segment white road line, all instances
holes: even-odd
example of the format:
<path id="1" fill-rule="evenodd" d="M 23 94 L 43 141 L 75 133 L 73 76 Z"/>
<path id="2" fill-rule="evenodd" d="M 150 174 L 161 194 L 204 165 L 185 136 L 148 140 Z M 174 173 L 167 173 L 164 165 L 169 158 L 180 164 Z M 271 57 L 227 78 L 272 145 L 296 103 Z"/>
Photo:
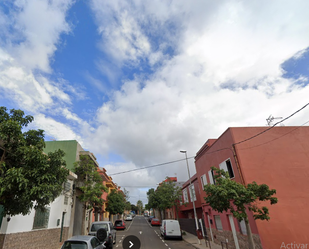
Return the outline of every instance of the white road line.
<path id="1" fill-rule="evenodd" d="M 166 243 L 164 244 L 167 246 L 168 246 Z"/>

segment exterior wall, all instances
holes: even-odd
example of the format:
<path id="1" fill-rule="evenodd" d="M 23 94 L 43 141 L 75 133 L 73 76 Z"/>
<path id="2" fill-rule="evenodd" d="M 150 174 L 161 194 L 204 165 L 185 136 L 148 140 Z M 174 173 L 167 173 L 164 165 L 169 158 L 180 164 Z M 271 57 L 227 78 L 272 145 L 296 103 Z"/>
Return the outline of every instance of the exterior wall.
<path id="1" fill-rule="evenodd" d="M 212 233 L 214 238 L 214 242 L 217 244 L 221 245 L 222 240 L 223 241 L 227 241 L 229 249 L 236 249 L 234 239 L 231 231 L 217 231 L 216 229 L 212 229 Z M 244 249 L 248 248 L 248 243 L 247 236 L 240 234 L 242 233 L 237 232 L 237 237 L 239 245 L 240 248 Z M 261 249 L 263 248 L 259 236 L 255 234 L 253 234 L 253 239 L 255 244 L 255 248 L 257 249 Z M 210 229 L 208 228 L 206 228 L 207 233 L 210 239 Z"/>
<path id="2" fill-rule="evenodd" d="M 63 150 L 65 152 L 64 161 L 65 159 L 67 165 L 66 166 L 69 170 L 73 171 L 74 161 L 75 163 L 78 159 L 78 155 L 77 151 L 83 150 L 76 140 L 68 140 L 66 141 L 45 141 L 46 148 L 45 146 L 44 151 L 45 153 L 52 152 L 59 149 Z M 80 147 L 79 149 L 76 147 Z"/>
<path id="3" fill-rule="evenodd" d="M 275 248 L 280 248 L 283 244 L 287 245 L 292 243 L 298 245 L 309 243 L 309 235 L 307 231 L 309 226 L 309 215 L 307 209 L 309 205 L 309 183 L 308 179 L 309 173 L 309 166 L 308 162 L 309 154 L 309 126 L 297 127 L 283 127 L 275 127 L 261 135 L 244 143 L 239 144 L 235 146 L 239 161 L 246 184 L 255 181 L 259 184 L 265 183 L 272 189 L 276 189 L 277 193 L 278 203 L 272 206 L 268 204 L 264 206 L 269 207 L 270 218 L 269 222 L 257 220 L 257 224 L 264 248 L 270 249 Z M 254 127 L 252 128 L 232 128 L 232 133 L 235 140 L 237 142 L 263 131 L 269 127 Z"/>
<path id="4" fill-rule="evenodd" d="M 35 214 L 35 209 L 32 210 L 29 215 L 17 215 L 10 218 L 10 221 L 7 221 L 7 217 L 3 217 L 2 224 L 0 231 L 0 248 L 20 248 L 21 243 L 25 248 L 58 248 L 61 243 L 68 238 L 68 234 L 70 222 L 71 208 L 70 203 L 71 203 L 70 199 L 68 205 L 64 205 L 64 196 L 60 195 L 50 206 L 50 211 L 48 225 L 47 229 L 33 229 L 33 225 Z M 66 213 L 64 217 L 62 236 L 61 233 L 61 229 L 62 215 L 64 211 Z M 59 225 L 57 225 L 57 221 L 59 218 Z M 48 241 L 48 245 L 46 245 L 46 241 Z"/>
<path id="5" fill-rule="evenodd" d="M 212 140 L 207 148 L 207 142 L 197 154 L 195 164 L 200 188 L 202 189 L 201 181 L 201 177 L 204 173 L 209 184 L 209 179 L 208 172 L 211 166 L 219 167 L 219 164 L 227 159 L 230 159 L 235 176 L 234 180 L 242 183 L 241 174 L 246 184 L 254 181 L 260 184 L 266 183 L 271 189 L 276 189 L 277 192 L 278 204 L 272 206 L 265 202 L 260 204 L 269 208 L 270 217 L 270 221 L 254 221 L 252 213 L 249 216 L 249 223 L 256 241 L 259 235 L 263 249 L 268 249 L 279 248 L 285 245 L 294 245 L 299 246 L 308 244 L 309 238 L 307 231 L 309 224 L 309 216 L 307 210 L 309 203 L 309 180 L 308 182 L 309 170 L 308 162 L 309 154 L 309 126 L 302 127 L 275 127 L 260 135 L 243 143 L 237 143 L 269 129 L 269 127 L 249 127 L 229 128 L 216 140 Z M 228 236 L 226 232 L 231 232 L 229 221 L 226 216 L 230 213 L 219 214 L 220 215 L 224 231 L 222 239 Z M 213 220 L 213 215 L 217 214 L 207 204 L 202 202 L 203 212 L 205 223 L 209 230 L 207 215 L 208 213 Z M 235 149 L 239 165 L 238 170 L 231 146 L 236 143 Z M 239 227 L 234 219 L 235 226 L 237 233 L 241 233 Z M 239 243 L 241 247 L 246 244 L 239 238 Z M 211 227 L 216 233 L 214 221 Z M 203 190 L 201 196 L 205 197 Z"/>
<path id="6" fill-rule="evenodd" d="M 59 241 L 61 229 L 59 227 L 55 229 L 51 229 L 35 230 L 27 232 L 7 234 L 5 235 L 1 234 L 0 239 L 0 248 L 6 249 L 7 248 L 18 248 L 41 249 L 41 248 L 48 249 L 59 249 L 62 244 L 63 243 Z M 68 227 L 63 230 L 63 240 L 67 239 Z"/>
<path id="7" fill-rule="evenodd" d="M 233 179 L 238 182 L 241 182 L 240 174 L 237 168 L 232 149 L 232 145 L 234 142 L 234 138 L 232 134 L 230 129 L 228 129 L 216 140 L 207 141 L 206 143 L 197 154 L 195 158 L 196 172 L 197 181 L 201 196 L 201 204 L 203 212 L 203 216 L 204 222 L 208 231 L 208 236 L 211 237 L 209 231 L 210 227 L 213 233 L 214 242 L 219 244 L 227 239 L 229 241 L 228 246 L 235 249 L 235 244 L 232 233 L 231 225 L 228 216 L 230 212 L 224 213 L 219 213 L 213 210 L 205 201 L 206 194 L 203 189 L 201 178 L 205 173 L 206 176 L 207 184 L 210 184 L 210 180 L 208 172 L 211 170 L 211 167 L 215 167 L 219 168 L 219 164 L 229 159 L 231 163 L 233 169 L 234 177 Z M 259 234 L 256 223 L 251 213 L 249 211 L 249 222 L 252 232 L 255 237 L 259 238 Z M 219 215 L 221 220 L 223 231 L 218 231 L 216 226 L 214 216 Z M 235 226 L 236 233 L 246 238 L 247 236 L 241 235 L 241 231 L 237 221 L 234 217 L 233 219 Z M 244 243 L 245 246 L 239 248 L 247 248 L 247 242 Z M 212 224 L 209 225 L 208 216 Z M 238 238 L 239 245 L 241 244 L 239 240 L 243 237 Z"/>
<path id="8" fill-rule="evenodd" d="M 182 191 L 185 189 L 187 189 L 188 194 L 188 198 L 189 202 L 184 204 L 180 206 L 179 210 L 181 214 L 181 218 L 193 218 L 194 220 L 193 202 L 191 201 L 189 188 L 190 184 L 190 182 L 189 180 L 183 184 Z M 198 185 L 199 183 L 197 180 L 197 174 L 195 174 L 195 175 L 191 177 L 191 180 L 192 184 L 194 187 L 196 198 L 195 205 L 197 216 L 198 219 L 202 218 L 202 210 L 201 193 Z M 184 203 L 184 199 L 182 199 L 182 203 Z"/>

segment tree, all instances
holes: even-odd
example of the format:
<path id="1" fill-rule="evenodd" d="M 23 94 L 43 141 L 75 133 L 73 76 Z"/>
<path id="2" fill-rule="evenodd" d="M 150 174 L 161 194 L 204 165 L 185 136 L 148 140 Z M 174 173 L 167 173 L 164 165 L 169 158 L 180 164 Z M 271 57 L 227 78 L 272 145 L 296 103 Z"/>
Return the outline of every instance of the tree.
<path id="1" fill-rule="evenodd" d="M 97 170 L 97 167 L 89 156 L 81 155 L 79 161 L 74 163 L 74 171 L 78 176 L 77 184 L 82 192 L 78 197 L 80 201 L 84 203 L 84 208 L 89 210 L 89 216 L 94 209 L 96 222 L 98 219 L 97 214 L 102 208 L 103 204 L 102 193 L 108 191 L 106 187 L 103 184 L 102 178 Z M 89 221 L 90 223 L 90 218 Z"/>
<path id="2" fill-rule="evenodd" d="M 29 115 L 25 116 L 24 111 L 12 109 L 9 111 L 4 107 L 0 107 L 0 204 L 4 207 L 3 215 L 8 214 L 12 216 L 20 214 L 26 215 L 30 212 L 32 208 L 44 210 L 44 207 L 54 201 L 60 194 L 63 189 L 63 184 L 67 181 L 68 170 L 65 168 L 66 164 L 63 158 L 64 152 L 60 150 L 46 154 L 42 152 L 45 146 L 43 130 L 34 130 L 22 131 L 35 119 Z"/>
<path id="3" fill-rule="evenodd" d="M 143 204 L 141 200 L 138 200 L 137 203 L 137 205 L 136 205 L 138 209 L 138 214 L 141 214 L 143 210 Z"/>
<path id="4" fill-rule="evenodd" d="M 107 200 L 108 204 L 106 210 L 107 211 L 109 212 L 109 218 L 111 221 L 111 215 L 119 214 L 123 214 L 125 207 L 125 199 L 123 195 L 115 190 L 114 188 L 108 196 L 107 195 Z"/>
<path id="5" fill-rule="evenodd" d="M 157 209 L 159 210 L 159 214 L 166 209 L 170 208 L 175 207 L 176 211 L 178 214 L 177 210 L 180 202 L 181 191 L 180 187 L 176 187 L 176 184 L 167 177 L 165 181 L 161 183 L 159 187 L 155 190 L 154 189 L 150 189 L 147 193 L 148 199 L 148 207 L 151 208 Z"/>
<path id="6" fill-rule="evenodd" d="M 277 193 L 275 189 L 271 189 L 265 184 L 258 185 L 256 182 L 251 183 L 246 186 L 234 181 L 230 179 L 228 173 L 215 167 L 211 167 L 214 172 L 215 184 L 205 185 L 204 190 L 208 196 L 205 198 L 206 202 L 215 210 L 222 213 L 224 211 L 230 211 L 237 220 L 240 221 L 244 220 L 246 226 L 248 237 L 249 248 L 254 249 L 255 247 L 250 226 L 248 220 L 248 215 L 246 210 L 252 211 L 254 219 L 266 220 L 270 219 L 268 208 L 264 206 L 260 207 L 260 202 L 269 200 L 271 205 L 278 203 L 278 198 L 272 196 Z"/>
<path id="7" fill-rule="evenodd" d="M 134 211 L 136 214 L 138 211 L 138 207 L 133 204 L 131 204 L 131 211 Z"/>

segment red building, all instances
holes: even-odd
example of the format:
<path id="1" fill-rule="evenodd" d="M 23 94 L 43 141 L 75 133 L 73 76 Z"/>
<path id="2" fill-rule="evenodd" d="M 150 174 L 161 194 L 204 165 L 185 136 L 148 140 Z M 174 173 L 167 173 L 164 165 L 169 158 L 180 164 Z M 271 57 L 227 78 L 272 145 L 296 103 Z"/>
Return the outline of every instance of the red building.
<path id="1" fill-rule="evenodd" d="M 244 184 L 255 182 L 261 184 L 265 183 L 272 189 L 276 189 L 278 202 L 275 206 L 265 202 L 260 204 L 269 207 L 270 221 L 253 220 L 253 215 L 249 212 L 249 222 L 254 238 L 256 248 L 272 249 L 277 248 L 307 248 L 309 241 L 309 215 L 307 209 L 309 205 L 309 163 L 309 127 L 276 127 L 269 129 L 269 127 L 240 127 L 238 128 L 229 128 L 217 139 L 209 139 L 196 154 L 195 162 L 199 187 L 202 190 L 204 184 L 213 184 L 212 166 L 224 169 L 229 173 L 231 179 Z M 216 213 L 206 202 L 202 201 L 202 210 L 209 237 L 213 238 L 215 242 L 219 243 L 228 239 L 229 248 L 247 248 L 247 239 L 245 227 L 243 222 L 239 223 L 230 213 Z M 201 200 L 205 198 L 205 192 L 201 191 Z"/>
<path id="2" fill-rule="evenodd" d="M 193 200 L 194 200 L 195 207 L 197 216 L 197 220 L 198 219 L 202 218 L 202 206 L 201 191 L 199 187 L 198 186 L 199 183 L 197 179 L 197 174 L 196 174 L 191 177 L 192 187 L 192 195 L 191 197 L 190 186 L 190 180 L 186 181 L 182 186 L 182 204 L 179 209 L 180 213 L 179 218 L 183 218 L 194 219 L 194 217 Z"/>

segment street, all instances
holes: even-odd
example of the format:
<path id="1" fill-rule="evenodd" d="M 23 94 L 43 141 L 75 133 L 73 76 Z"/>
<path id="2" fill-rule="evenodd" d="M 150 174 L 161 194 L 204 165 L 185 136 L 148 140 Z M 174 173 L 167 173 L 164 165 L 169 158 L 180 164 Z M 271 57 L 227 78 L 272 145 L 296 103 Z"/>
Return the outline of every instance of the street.
<path id="1" fill-rule="evenodd" d="M 129 248 L 123 248 L 122 244 L 124 239 L 128 236 L 133 235 L 139 238 L 141 245 L 141 249 L 181 249 L 195 248 L 190 244 L 182 240 L 164 240 L 160 235 L 160 231 L 159 226 L 152 227 L 148 221 L 148 217 L 137 216 L 131 221 L 126 221 L 126 230 L 122 231 L 123 230 L 117 231 L 117 236 L 116 243 L 113 248 L 125 249 Z"/>

